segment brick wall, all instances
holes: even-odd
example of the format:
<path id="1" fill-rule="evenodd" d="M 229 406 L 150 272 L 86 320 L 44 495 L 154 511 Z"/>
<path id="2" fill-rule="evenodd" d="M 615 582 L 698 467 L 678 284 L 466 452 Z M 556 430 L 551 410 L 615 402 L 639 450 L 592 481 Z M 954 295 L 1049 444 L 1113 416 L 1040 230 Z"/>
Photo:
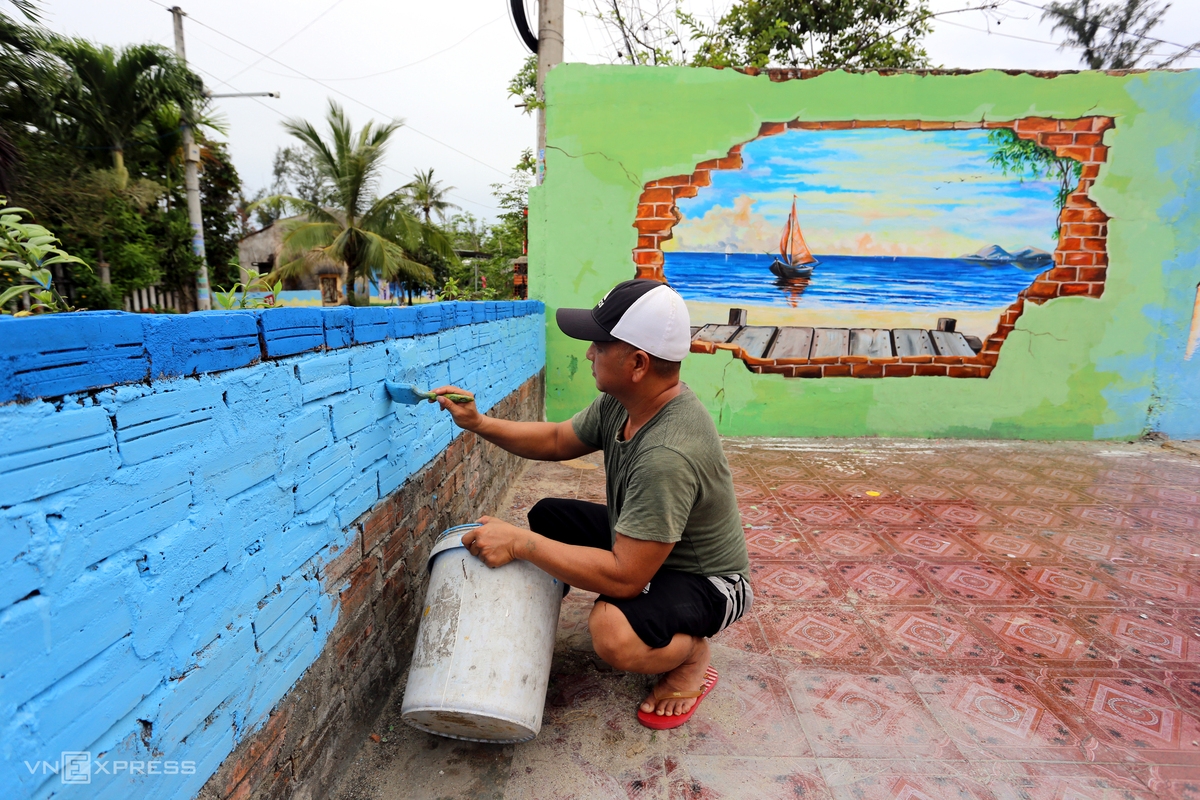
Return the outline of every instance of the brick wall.
<path id="1" fill-rule="evenodd" d="M 323 651 L 259 731 L 244 740 L 199 793 L 201 800 L 241 798 L 324 797 L 343 763 L 366 734 L 409 659 L 427 583 L 426 563 L 433 535 L 449 527 L 494 512 L 512 477 L 520 473 L 522 460 L 468 433 L 460 436 L 419 473 L 353 525 L 354 539 L 325 567 L 324 584 L 338 599 L 339 619 Z M 491 414 L 508 419 L 540 421 L 545 381 L 540 373 L 492 409 Z"/>
<path id="2" fill-rule="evenodd" d="M 0 746 L 7 767 L 0 775 L 0 796 L 17 798 L 46 795 L 62 786 L 50 768 L 64 751 L 89 751 L 95 770 L 87 797 L 192 798 L 236 748 L 238 754 L 212 784 L 212 792 L 243 794 L 274 779 L 278 757 L 291 781 L 322 775 L 342 738 L 339 720 L 355 725 L 401 658 L 410 622 L 405 618 L 430 533 L 488 508 L 515 470 L 511 460 L 461 435 L 435 405 L 399 406 L 385 398 L 385 378 L 431 386 L 452 382 L 476 391 L 480 407 L 527 418 L 540 417 L 545 323 L 540 303 L 434 304 L 412 309 L 291 309 L 163 317 L 94 313 L 0 320 L 0 399 L 0 424 L 7 431 L 0 444 Z M 291 689 L 319 663 L 312 688 Z"/>
<path id="3" fill-rule="evenodd" d="M 1113 125 L 1113 118 L 1096 116 L 1071 119 L 1026 118 L 1010 121 L 964 121 L 890 120 L 800 121 L 763 123 L 757 138 L 781 134 L 789 130 L 840 130 L 887 128 L 921 131 L 1009 128 L 1021 138 L 1031 140 L 1081 164 L 1081 177 L 1060 215 L 1059 236 L 1053 267 L 1039 274 L 1002 314 L 996 330 L 986 338 L 983 349 L 974 357 L 946 356 L 918 356 L 888 359 L 847 356 L 836 359 L 755 359 L 737 347 L 694 341 L 693 352 L 712 352 L 716 349 L 731 349 L 753 372 L 781 374 L 790 377 L 910 377 L 916 375 L 985 378 L 994 370 L 1003 344 L 1028 302 L 1039 304 L 1058 297 L 1075 296 L 1102 297 L 1107 269 L 1107 216 L 1087 195 L 1108 155 L 1102 137 Z M 700 162 L 691 174 L 669 177 L 647 183 L 640 197 L 633 225 L 639 233 L 633 256 L 636 277 L 664 281 L 662 242 L 671 238 L 674 225 L 680 220 L 677 199 L 694 197 L 711 182 L 711 171 L 742 168 L 741 145 L 736 146 L 723 158 Z M 772 75 L 773 80 L 790 79 L 788 74 Z"/>

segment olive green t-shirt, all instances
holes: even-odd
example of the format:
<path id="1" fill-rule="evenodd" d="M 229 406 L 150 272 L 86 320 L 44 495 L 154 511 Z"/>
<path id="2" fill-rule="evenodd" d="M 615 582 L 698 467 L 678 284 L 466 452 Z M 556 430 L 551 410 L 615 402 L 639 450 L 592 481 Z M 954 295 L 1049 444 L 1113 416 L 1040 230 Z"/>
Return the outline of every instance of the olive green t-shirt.
<path id="1" fill-rule="evenodd" d="M 704 405 L 685 384 L 680 392 L 626 442 L 621 438 L 628 414 L 616 399 L 604 393 L 572 418 L 573 431 L 583 443 L 604 451 L 608 511 L 613 543 L 617 532 L 636 539 L 677 543 L 662 566 L 704 576 L 740 574 L 749 580 L 749 561 L 730 470 L 715 427 Z"/>

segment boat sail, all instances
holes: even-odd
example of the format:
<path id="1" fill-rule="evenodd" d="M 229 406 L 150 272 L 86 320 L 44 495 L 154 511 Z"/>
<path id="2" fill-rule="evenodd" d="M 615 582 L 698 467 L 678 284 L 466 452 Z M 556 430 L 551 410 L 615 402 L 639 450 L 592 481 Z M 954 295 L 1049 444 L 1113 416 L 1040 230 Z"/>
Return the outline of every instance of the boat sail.
<path id="1" fill-rule="evenodd" d="M 780 258 L 775 259 L 770 268 L 772 273 L 782 279 L 810 277 L 814 268 L 819 262 L 812 254 L 804 241 L 797 219 L 796 202 L 794 195 L 791 212 L 782 232 L 780 243 Z"/>

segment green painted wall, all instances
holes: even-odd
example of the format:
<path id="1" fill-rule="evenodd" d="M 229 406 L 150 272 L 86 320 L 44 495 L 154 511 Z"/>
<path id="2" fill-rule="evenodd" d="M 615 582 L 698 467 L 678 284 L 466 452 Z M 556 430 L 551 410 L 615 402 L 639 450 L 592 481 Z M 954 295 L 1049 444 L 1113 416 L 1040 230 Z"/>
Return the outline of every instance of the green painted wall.
<path id="1" fill-rule="evenodd" d="M 1155 428 L 1175 438 L 1200 438 L 1200 356 L 1184 359 L 1200 264 L 1200 71 L 1113 76 L 1087 72 L 1049 78 L 989 72 L 955 76 L 828 74 L 812 79 L 777 82 L 725 70 L 569 65 L 554 68 L 547 81 L 546 181 L 530 193 L 530 294 L 547 304 L 547 416 L 565 420 L 597 394 L 584 355 L 587 345 L 564 337 L 553 322 L 555 308 L 591 306 L 615 283 L 633 277 L 634 215 L 645 182 L 691 172 L 698 161 L 724 156 L 732 146 L 754 139 L 762 122 L 857 119 L 1008 120 L 1030 116 L 1069 118 L 1104 114 L 1117 120 L 1104 141 L 1112 148 L 1091 196 L 1110 217 L 1108 241 L 1110 264 L 1103 298 L 1058 298 L 1042 306 L 1029 305 L 1002 350 L 998 365 L 989 379 L 914 378 L 808 380 L 753 374 L 727 353 L 688 356 L 683 378 L 708 405 L 722 433 L 731 435 L 798 436 L 932 436 L 1077 439 L 1134 437 Z"/>

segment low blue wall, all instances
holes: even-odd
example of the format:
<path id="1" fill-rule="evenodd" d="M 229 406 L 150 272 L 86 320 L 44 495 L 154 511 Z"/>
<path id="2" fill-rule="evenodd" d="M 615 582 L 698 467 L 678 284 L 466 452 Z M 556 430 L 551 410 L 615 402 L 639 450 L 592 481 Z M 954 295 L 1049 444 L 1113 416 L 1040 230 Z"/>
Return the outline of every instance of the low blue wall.
<path id="1" fill-rule="evenodd" d="M 0 500 L 0 752 L 4 760 L 0 797 L 41 796 L 191 798 L 245 735 L 255 729 L 318 655 L 337 618 L 336 602 L 322 588 L 322 566 L 349 541 L 348 526 L 448 446 L 458 431 L 435 405 L 399 406 L 387 401 L 382 382 L 388 378 L 430 387 L 451 382 L 473 390 L 485 411 L 543 369 L 545 352 L 543 306 L 533 303 L 442 303 L 414 308 L 281 309 L 160 316 L 102 312 L 0 320 Z M 65 784 L 63 752 L 89 752 L 91 784 Z"/>

